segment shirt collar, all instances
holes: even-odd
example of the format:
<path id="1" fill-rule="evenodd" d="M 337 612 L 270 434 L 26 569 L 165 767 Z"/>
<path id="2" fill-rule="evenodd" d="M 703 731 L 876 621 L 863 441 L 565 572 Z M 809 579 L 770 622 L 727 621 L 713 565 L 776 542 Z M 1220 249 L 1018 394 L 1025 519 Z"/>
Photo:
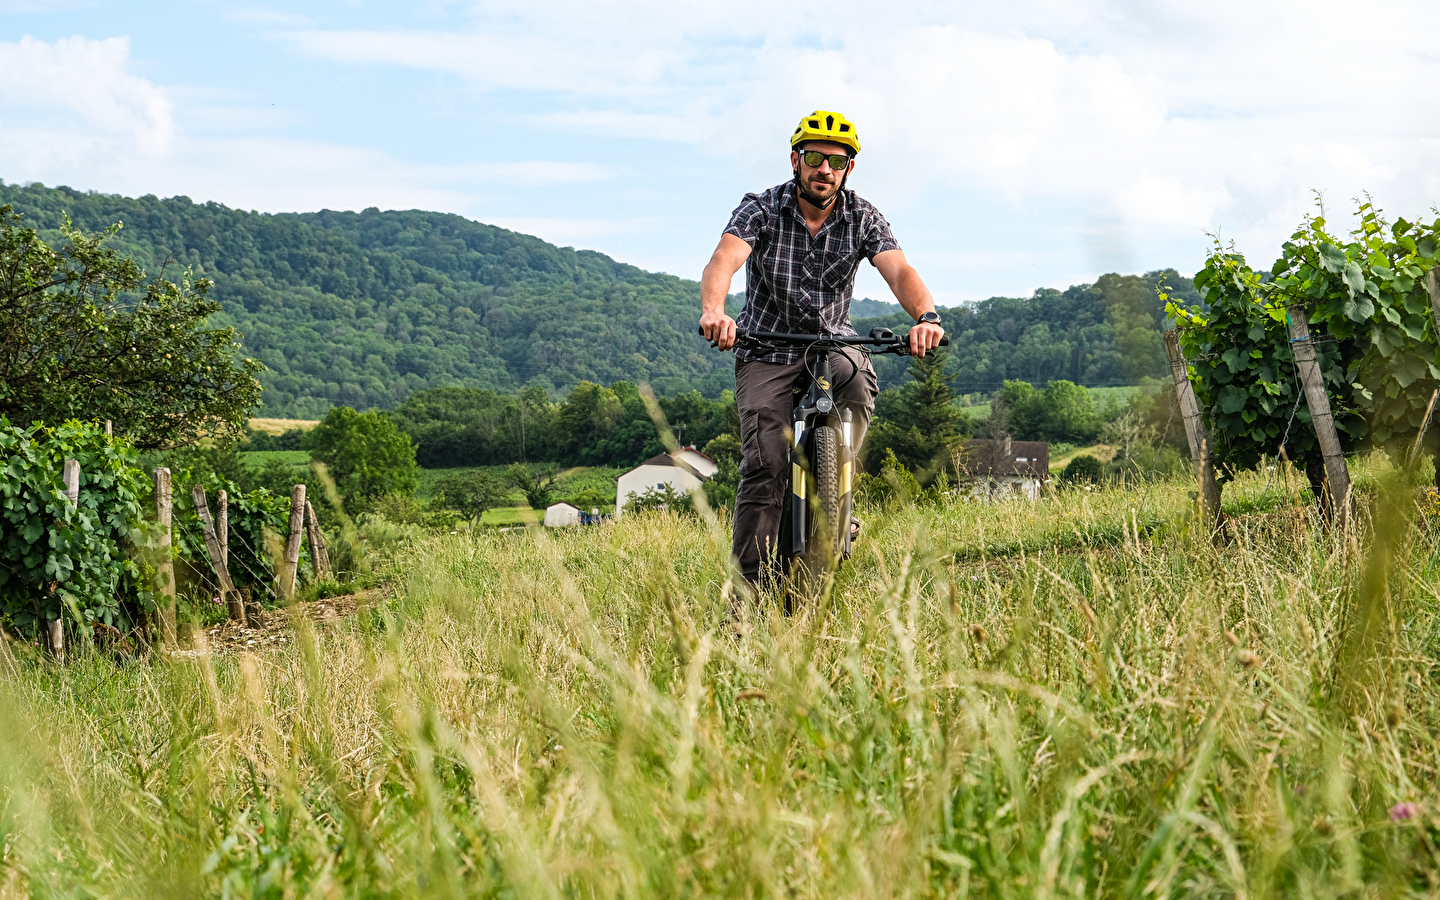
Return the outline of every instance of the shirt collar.
<path id="1" fill-rule="evenodd" d="M 781 193 L 780 206 L 792 209 L 803 221 L 803 217 L 798 208 L 798 191 L 793 178 L 783 184 Z M 851 206 L 848 202 L 847 189 L 842 189 L 836 202 L 838 207 L 826 221 L 827 225 L 835 215 L 848 224 L 851 220 Z"/>

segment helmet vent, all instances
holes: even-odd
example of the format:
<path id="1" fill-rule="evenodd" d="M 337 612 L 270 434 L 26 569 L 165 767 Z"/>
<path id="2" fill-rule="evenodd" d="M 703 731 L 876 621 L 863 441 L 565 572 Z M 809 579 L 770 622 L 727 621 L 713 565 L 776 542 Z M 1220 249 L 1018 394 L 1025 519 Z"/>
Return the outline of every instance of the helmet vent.
<path id="1" fill-rule="evenodd" d="M 834 116 L 826 116 L 826 129 L 830 130 L 834 128 Z"/>
<path id="2" fill-rule="evenodd" d="M 848 132 L 850 130 L 850 126 L 847 124 L 841 124 L 838 130 L 842 133 Z"/>
<path id="3" fill-rule="evenodd" d="M 809 127 L 817 129 L 820 127 L 818 120 L 809 120 Z"/>

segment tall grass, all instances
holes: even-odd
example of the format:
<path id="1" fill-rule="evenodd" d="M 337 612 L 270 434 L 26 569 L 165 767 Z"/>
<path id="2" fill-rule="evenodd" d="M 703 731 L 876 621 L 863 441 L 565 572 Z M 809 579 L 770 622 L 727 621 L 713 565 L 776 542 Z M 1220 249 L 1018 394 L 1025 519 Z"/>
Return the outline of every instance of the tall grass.
<path id="1" fill-rule="evenodd" d="M 1260 479 L 1226 489 L 1244 508 L 1222 546 L 1192 526 L 1184 482 L 989 506 L 966 504 L 877 515 L 831 592 L 787 618 L 774 597 L 746 606 L 729 583 L 724 530 L 665 514 L 631 517 L 612 527 L 435 537 L 410 546 L 390 568 L 395 598 L 324 632 L 300 629 L 293 649 L 125 663 L 94 655 L 61 669 L 24 652 L 0 684 L 0 896 L 798 897 L 1383 896 L 1436 893 L 1437 635 L 1434 540 L 1410 515 L 1409 489 L 1372 482 L 1364 534 L 1327 535 L 1281 486 Z"/>

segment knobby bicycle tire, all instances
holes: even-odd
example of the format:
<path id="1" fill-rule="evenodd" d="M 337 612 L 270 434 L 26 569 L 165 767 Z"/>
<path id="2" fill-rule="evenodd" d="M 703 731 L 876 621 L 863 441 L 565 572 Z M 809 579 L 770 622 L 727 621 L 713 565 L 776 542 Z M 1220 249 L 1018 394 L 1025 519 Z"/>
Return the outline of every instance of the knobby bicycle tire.
<path id="1" fill-rule="evenodd" d="M 811 512 L 812 527 L 803 559 L 808 575 L 817 581 L 837 565 L 841 549 L 841 501 L 839 480 L 840 468 L 840 435 L 832 425 L 819 425 L 812 430 L 810 445 L 810 475 L 813 488 Z"/>

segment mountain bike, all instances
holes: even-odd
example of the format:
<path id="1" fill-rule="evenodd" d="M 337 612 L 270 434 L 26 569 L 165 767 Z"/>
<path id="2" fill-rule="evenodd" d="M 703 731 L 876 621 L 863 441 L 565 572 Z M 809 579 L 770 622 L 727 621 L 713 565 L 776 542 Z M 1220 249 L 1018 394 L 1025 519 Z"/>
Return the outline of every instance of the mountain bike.
<path id="1" fill-rule="evenodd" d="M 884 354 L 909 355 L 908 333 L 897 334 L 888 328 L 874 328 L 868 336 L 848 335 L 796 334 L 738 330 L 735 346 L 763 353 L 800 346 L 810 384 L 796 388 L 788 493 L 791 501 L 783 508 L 778 548 L 786 573 L 814 586 L 850 555 L 854 465 L 851 410 L 841 409 L 834 398 L 859 372 L 847 357 L 839 356 L 853 369 L 845 380 L 835 385 L 831 359 L 833 351 L 851 346 L 869 355 Z M 949 336 L 941 337 L 940 346 L 949 346 Z"/>

